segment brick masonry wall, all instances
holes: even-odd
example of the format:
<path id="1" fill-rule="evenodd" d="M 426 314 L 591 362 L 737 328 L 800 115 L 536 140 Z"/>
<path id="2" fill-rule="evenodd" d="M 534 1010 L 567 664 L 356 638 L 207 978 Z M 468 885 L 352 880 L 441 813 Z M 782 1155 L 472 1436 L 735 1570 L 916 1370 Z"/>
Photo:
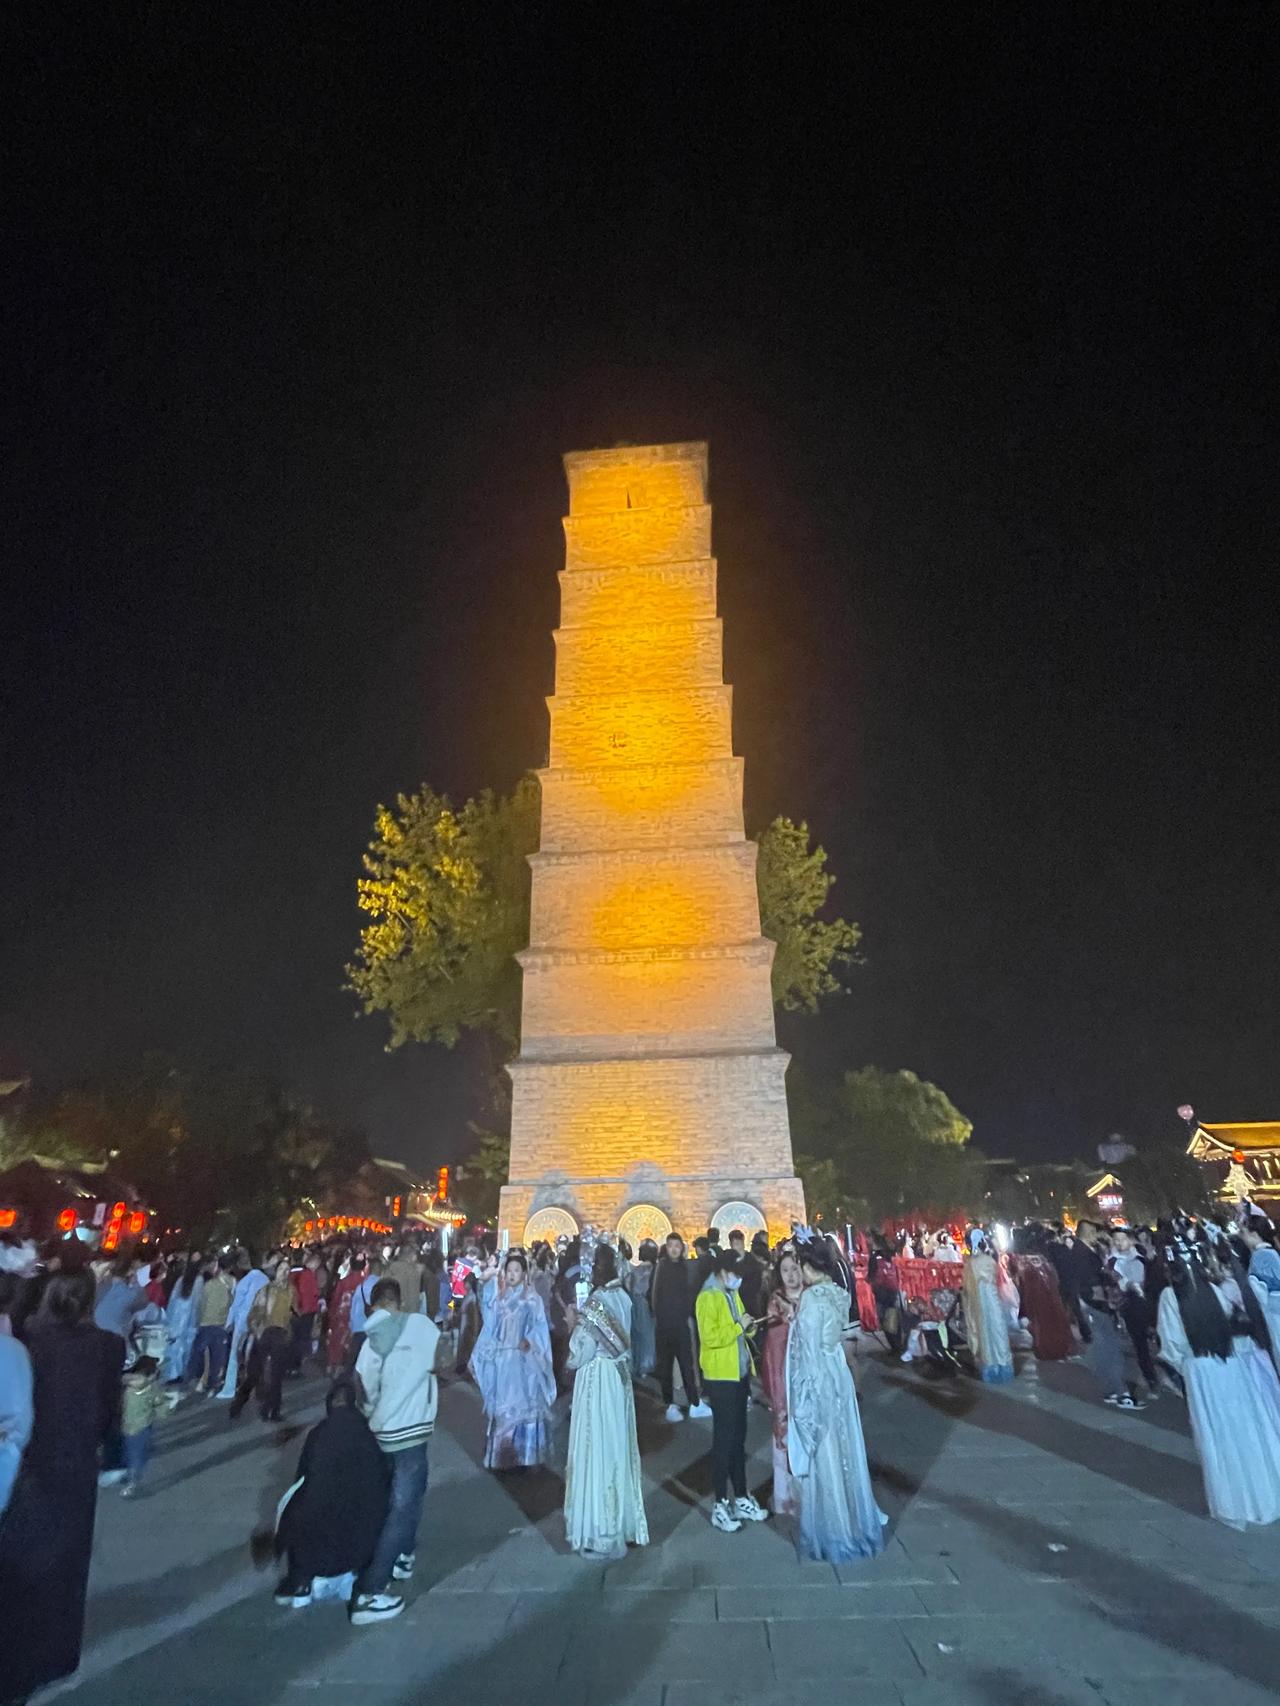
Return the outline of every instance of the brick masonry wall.
<path id="1" fill-rule="evenodd" d="M 567 1176 L 629 1177 L 637 1168 L 687 1176 L 729 1178 L 742 1173 L 790 1173 L 791 1160 L 785 1089 L 786 1053 L 773 1047 L 754 1053 L 517 1064 L 513 1071 L 511 1181 L 532 1182 L 552 1163 Z M 554 1131 L 556 1155 L 549 1164 L 543 1136 Z"/>
<path id="2" fill-rule="evenodd" d="M 560 573 L 561 628 L 601 627 L 704 619 L 716 617 L 716 562 L 709 557 L 702 560 L 654 565 L 626 565 L 595 572 Z"/>
<path id="3" fill-rule="evenodd" d="M 683 507 L 630 509 L 564 518 L 567 570 L 606 568 L 618 565 L 681 563 L 711 556 L 711 506 L 700 504 Z"/>
<path id="4" fill-rule="evenodd" d="M 555 632 L 557 694 L 567 696 L 626 692 L 642 681 L 646 688 L 689 688 L 721 685 L 722 679 L 722 628 L 718 617 L 700 617 L 655 623 L 642 623 L 605 627 L 563 627 Z"/>
<path id="5" fill-rule="evenodd" d="M 550 762 L 552 767 L 599 766 L 611 764 L 658 764 L 695 761 L 732 756 L 732 688 L 721 684 L 682 691 L 638 689 L 629 693 L 566 698 L 558 695 L 548 701 L 550 714 Z"/>
<path id="6" fill-rule="evenodd" d="M 543 950 L 530 950 L 520 957 L 524 968 L 521 1057 L 598 1056 L 773 1047 L 775 1040 L 770 989 L 770 966 L 773 944 L 760 941 L 760 951 L 748 948 L 704 958 L 637 957 L 603 954 L 545 959 Z"/>
<path id="7" fill-rule="evenodd" d="M 568 454 L 564 457 L 571 515 L 705 503 L 708 459 L 705 443 L 688 444 L 642 447 L 618 447 L 612 450 Z"/>
<path id="8" fill-rule="evenodd" d="M 534 873 L 530 945 L 612 949 L 628 946 L 693 946 L 710 942 L 745 942 L 759 936 L 759 911 L 755 872 L 757 844 L 746 840 L 694 849 L 661 847 L 591 853 L 535 854 L 531 861 Z"/>
<path id="9" fill-rule="evenodd" d="M 742 759 L 731 758 L 704 763 L 622 768 L 615 766 L 541 770 L 541 845 L 544 851 L 660 846 L 677 848 L 742 838 Z"/>

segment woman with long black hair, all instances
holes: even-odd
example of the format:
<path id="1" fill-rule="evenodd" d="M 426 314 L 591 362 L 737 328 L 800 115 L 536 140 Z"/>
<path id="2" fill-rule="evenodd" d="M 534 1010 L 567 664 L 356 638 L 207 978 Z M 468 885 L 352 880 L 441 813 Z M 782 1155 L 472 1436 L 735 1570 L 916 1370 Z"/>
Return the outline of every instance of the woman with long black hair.
<path id="1" fill-rule="evenodd" d="M 842 1345 L 850 1330 L 847 1296 L 837 1283 L 835 1261 L 822 1239 L 797 1237 L 796 1252 L 804 1287 L 788 1337 L 785 1373 L 788 1416 L 787 1455 L 799 1496 L 798 1551 L 801 1558 L 837 1563 L 878 1555 L 883 1550 L 886 1516 L 878 1508 L 872 1488 L 856 1390 Z"/>
<path id="2" fill-rule="evenodd" d="M 124 1340 L 93 1324 L 94 1284 L 84 1270 L 54 1276 L 46 1289 L 39 1326 L 31 1326 L 27 1339 L 33 1375 L 34 1421 L 8 1506 L 0 1523 L 0 1605 L 5 1608 L 9 1633 L 0 1662 L 0 1689 L 6 1699 L 22 1700 L 36 1689 L 73 1673 L 79 1665 L 96 1509 L 99 1449 L 119 1423 Z"/>
<path id="3" fill-rule="evenodd" d="M 1169 1282 L 1159 1298 L 1158 1323 L 1162 1356 L 1179 1370 L 1185 1385 L 1194 1442 L 1199 1456 L 1210 1514 L 1235 1529 L 1280 1520 L 1280 1383 L 1270 1360 L 1267 1327 L 1255 1294 L 1229 1270 L 1237 1266 L 1227 1249 L 1220 1260 L 1208 1246 L 1167 1227 L 1162 1243 Z"/>

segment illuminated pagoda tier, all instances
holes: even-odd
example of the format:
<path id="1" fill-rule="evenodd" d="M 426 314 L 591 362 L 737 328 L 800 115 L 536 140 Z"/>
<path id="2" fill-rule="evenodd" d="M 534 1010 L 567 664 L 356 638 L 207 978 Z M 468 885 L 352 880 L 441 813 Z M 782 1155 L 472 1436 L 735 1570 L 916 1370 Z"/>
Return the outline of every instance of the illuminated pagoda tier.
<path id="1" fill-rule="evenodd" d="M 1225 1202 L 1236 1202 L 1247 1196 L 1274 1216 L 1280 1207 L 1280 1122 L 1252 1122 L 1231 1124 L 1193 1124 L 1187 1153 L 1204 1165 L 1212 1180 L 1214 1194 Z"/>
<path id="2" fill-rule="evenodd" d="M 569 497 L 548 766 L 542 770 L 541 846 L 532 857 L 531 945 L 523 954 L 522 1050 L 512 1065 L 513 1103 L 510 1181 L 501 1194 L 500 1225 L 513 1241 L 595 1227 L 617 1227 L 631 1240 L 675 1228 L 691 1235 L 714 1223 L 782 1231 L 804 1212 L 801 1187 L 794 1174 L 784 1083 L 788 1057 L 776 1044 L 770 983 L 774 944 L 761 936 L 755 873 L 756 846 L 743 835 L 742 762 L 731 750 L 731 690 L 723 681 L 705 444 L 691 443 L 572 453 L 565 457 Z"/>

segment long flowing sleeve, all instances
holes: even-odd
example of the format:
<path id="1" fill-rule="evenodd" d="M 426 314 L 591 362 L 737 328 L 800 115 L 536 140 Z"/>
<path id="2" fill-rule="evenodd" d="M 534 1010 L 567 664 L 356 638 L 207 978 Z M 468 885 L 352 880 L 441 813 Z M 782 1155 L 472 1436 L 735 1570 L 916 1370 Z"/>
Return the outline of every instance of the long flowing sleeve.
<path id="1" fill-rule="evenodd" d="M 538 1294 L 530 1288 L 521 1313 L 521 1335 L 530 1348 L 526 1355 L 530 1358 L 539 1378 L 541 1394 L 549 1407 L 555 1402 L 556 1389 L 547 1312 Z"/>
<path id="2" fill-rule="evenodd" d="M 598 1347 L 594 1335 L 581 1323 L 574 1328 L 570 1340 L 567 1365 L 572 1370 L 580 1369 L 593 1359 L 597 1353 Z"/>
<path id="3" fill-rule="evenodd" d="M 788 1338 L 786 1373 L 788 1425 L 788 1454 L 793 1474 L 803 1477 L 808 1473 L 833 1411 L 828 1385 L 828 1359 L 824 1352 L 824 1330 L 829 1313 L 815 1293 L 806 1293 L 802 1299 Z M 833 1336 L 838 1343 L 838 1330 Z"/>
<path id="4" fill-rule="evenodd" d="M 1171 1286 L 1167 1286 L 1160 1296 L 1157 1315 L 1157 1328 L 1159 1335 L 1162 1356 L 1181 1372 L 1192 1355 L 1176 1297 Z"/>

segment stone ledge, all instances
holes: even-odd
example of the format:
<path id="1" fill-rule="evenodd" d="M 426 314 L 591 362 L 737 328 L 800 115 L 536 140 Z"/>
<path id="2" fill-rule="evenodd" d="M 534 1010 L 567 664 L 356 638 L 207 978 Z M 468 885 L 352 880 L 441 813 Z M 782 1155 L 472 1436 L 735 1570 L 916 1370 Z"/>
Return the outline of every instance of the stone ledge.
<path id="1" fill-rule="evenodd" d="M 744 942 L 705 946 L 678 946 L 617 949 L 565 949 L 527 948 L 513 956 L 525 971 L 535 973 L 558 966 L 627 964 L 732 960 L 749 965 L 771 964 L 777 946 L 771 939 L 760 937 Z"/>
<path id="2" fill-rule="evenodd" d="M 563 867 L 592 863 L 603 865 L 652 865 L 665 857 L 677 860 L 687 854 L 722 855 L 754 867 L 759 844 L 744 835 L 730 839 L 710 840 L 693 845 L 667 849 L 660 846 L 642 846 L 599 848 L 540 850 L 527 856 L 528 862 L 533 869 Z"/>
<path id="3" fill-rule="evenodd" d="M 626 575 L 635 575 L 660 584 L 673 584 L 715 571 L 718 560 L 713 556 L 649 563 L 624 562 L 606 566 L 566 566 L 557 572 L 559 578 L 571 577 L 577 585 L 600 584 L 607 580 Z M 579 627 L 610 626 L 615 624 L 570 624 Z"/>
<path id="4" fill-rule="evenodd" d="M 574 766 L 570 765 L 546 766 L 533 771 L 541 784 L 565 778 L 590 782 L 614 781 L 625 772 L 644 773 L 657 777 L 688 774 L 697 771 L 718 771 L 725 773 L 742 768 L 744 761 L 739 754 L 682 761 L 662 761 L 620 762 L 616 764 Z"/>
<path id="5" fill-rule="evenodd" d="M 729 1047 L 718 1049 L 664 1051 L 660 1049 L 648 1050 L 641 1058 L 630 1054 L 593 1056 L 571 1055 L 541 1055 L 534 1057 L 519 1056 L 505 1064 L 507 1073 L 530 1069 L 611 1065 L 633 1067 L 639 1059 L 657 1062 L 726 1062 L 734 1060 L 756 1060 L 780 1063 L 784 1072 L 791 1058 L 789 1052 L 775 1047 Z"/>

